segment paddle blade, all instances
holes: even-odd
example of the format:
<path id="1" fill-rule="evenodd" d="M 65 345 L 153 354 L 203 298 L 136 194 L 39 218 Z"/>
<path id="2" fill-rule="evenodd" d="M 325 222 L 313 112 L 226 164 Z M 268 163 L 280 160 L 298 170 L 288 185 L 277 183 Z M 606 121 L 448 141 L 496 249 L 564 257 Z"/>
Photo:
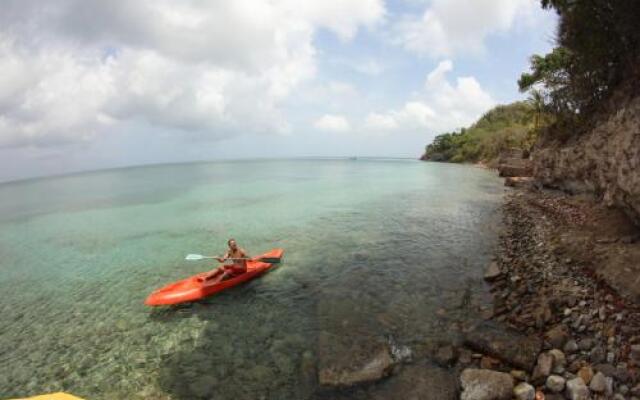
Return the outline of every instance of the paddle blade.
<path id="1" fill-rule="evenodd" d="M 185 258 L 185 260 L 200 260 L 204 259 L 204 256 L 197 254 L 188 254 Z"/>
<path id="2" fill-rule="evenodd" d="M 259 261 L 272 264 L 279 263 L 281 262 L 281 258 L 271 257 L 264 257 L 258 259 Z"/>

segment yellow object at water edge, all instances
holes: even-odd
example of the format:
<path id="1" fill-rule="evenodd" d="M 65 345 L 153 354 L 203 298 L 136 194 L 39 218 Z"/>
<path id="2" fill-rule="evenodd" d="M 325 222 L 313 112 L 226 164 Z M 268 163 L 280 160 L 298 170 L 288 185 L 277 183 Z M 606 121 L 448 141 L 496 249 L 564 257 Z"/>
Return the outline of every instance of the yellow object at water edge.
<path id="1" fill-rule="evenodd" d="M 60 392 L 56 393 L 42 395 L 39 395 L 34 397 L 15 399 L 13 400 L 84 400 L 80 398 L 66 393 Z"/>

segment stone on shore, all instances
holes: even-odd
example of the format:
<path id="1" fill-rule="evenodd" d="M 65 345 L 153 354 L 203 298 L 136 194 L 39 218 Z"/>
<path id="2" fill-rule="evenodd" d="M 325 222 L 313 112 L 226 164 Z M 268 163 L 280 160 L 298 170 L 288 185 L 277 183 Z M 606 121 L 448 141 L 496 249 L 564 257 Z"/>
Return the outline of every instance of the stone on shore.
<path id="1" fill-rule="evenodd" d="M 583 381 L 585 384 L 589 384 L 594 375 L 593 369 L 589 366 L 585 366 L 580 369 L 577 374 Z"/>
<path id="2" fill-rule="evenodd" d="M 614 378 L 620 382 L 628 382 L 631 377 L 627 368 L 622 366 L 616 367 L 610 364 L 598 364 L 593 367 L 596 372 L 602 372 L 605 376 L 609 376 Z"/>
<path id="3" fill-rule="evenodd" d="M 563 391 L 565 387 L 565 380 L 563 377 L 556 375 L 551 375 L 547 378 L 546 383 L 546 387 L 551 391 L 555 393 L 559 393 Z"/>
<path id="4" fill-rule="evenodd" d="M 512 398 L 514 388 L 513 385 L 513 378 L 508 374 L 489 370 L 473 369 L 465 369 L 460 376 L 460 381 L 463 391 L 460 398 L 462 400 L 508 400 Z"/>
<path id="5" fill-rule="evenodd" d="M 584 382 L 580 377 L 578 377 L 567 381 L 566 385 L 566 389 L 567 397 L 571 400 L 590 400 L 591 398 L 590 392 L 588 388 Z"/>
<path id="6" fill-rule="evenodd" d="M 578 344 L 577 344 L 575 340 L 571 339 L 572 340 L 567 341 L 563 348 L 564 352 L 570 354 L 572 354 L 579 350 Z"/>
<path id="7" fill-rule="evenodd" d="M 495 281 L 497 279 L 502 275 L 502 272 L 497 262 L 493 261 L 489 265 L 486 270 L 484 275 L 484 279 L 489 282 Z"/>
<path id="8" fill-rule="evenodd" d="M 464 342 L 466 346 L 475 351 L 491 356 L 511 365 L 527 371 L 531 370 L 542 347 L 542 342 L 539 338 L 532 336 L 526 336 L 515 331 L 501 328 L 489 322 L 483 322 L 474 329 L 466 334 Z"/>
<path id="9" fill-rule="evenodd" d="M 550 343 L 553 348 L 562 348 L 569 339 L 570 335 L 568 328 L 564 325 L 557 325 L 545 333 L 545 339 Z"/>
<path id="10" fill-rule="evenodd" d="M 533 179 L 529 177 L 523 177 L 517 176 L 519 177 L 506 177 L 504 184 L 505 186 L 510 187 L 524 187 L 533 183 Z"/>
<path id="11" fill-rule="evenodd" d="M 535 400 L 535 388 L 531 385 L 525 382 L 520 382 L 514 389 L 513 393 L 514 397 L 518 400 Z"/>
<path id="12" fill-rule="evenodd" d="M 532 374 L 532 382 L 543 382 L 551 373 L 553 367 L 553 363 L 554 359 L 552 355 L 547 352 L 541 353 L 538 357 L 537 363 Z"/>
<path id="13" fill-rule="evenodd" d="M 563 373 L 566 365 L 566 358 L 565 354 L 561 351 L 557 349 L 552 349 L 547 353 L 552 356 L 553 360 L 552 372 L 559 374 Z"/>
<path id="14" fill-rule="evenodd" d="M 597 372 L 593 377 L 589 385 L 590 390 L 597 393 L 606 393 L 610 394 L 612 391 L 612 379 L 607 377 L 601 372 Z"/>
<path id="15" fill-rule="evenodd" d="M 511 371 L 510 372 L 511 376 L 518 381 L 526 381 L 527 379 L 527 374 L 525 371 L 519 370 L 513 370 Z"/>

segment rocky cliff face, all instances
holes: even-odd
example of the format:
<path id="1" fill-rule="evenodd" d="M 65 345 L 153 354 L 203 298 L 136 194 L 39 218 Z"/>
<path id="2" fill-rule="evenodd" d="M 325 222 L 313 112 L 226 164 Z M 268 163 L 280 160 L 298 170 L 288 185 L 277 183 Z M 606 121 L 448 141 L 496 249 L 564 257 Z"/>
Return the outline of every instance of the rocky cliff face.
<path id="1" fill-rule="evenodd" d="M 636 223 L 640 225 L 640 96 L 636 96 L 623 102 L 621 106 L 617 107 L 618 111 L 599 121 L 591 131 L 562 144 L 548 141 L 539 145 L 532 155 L 535 178 L 548 186 L 562 189 L 572 193 L 593 193 L 602 198 L 606 205 L 621 207 Z"/>

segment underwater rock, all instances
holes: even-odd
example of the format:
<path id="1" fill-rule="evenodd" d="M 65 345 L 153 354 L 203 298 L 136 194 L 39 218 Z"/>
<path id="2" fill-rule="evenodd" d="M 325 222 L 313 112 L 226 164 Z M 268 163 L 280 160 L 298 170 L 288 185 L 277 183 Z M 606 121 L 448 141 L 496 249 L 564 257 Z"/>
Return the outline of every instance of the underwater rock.
<path id="1" fill-rule="evenodd" d="M 324 332 L 319 336 L 319 355 L 320 367 L 318 373 L 319 383 L 324 386 L 345 387 L 376 381 L 388 375 L 393 367 L 393 361 L 389 347 L 384 341 L 361 341 L 344 347 L 345 342 Z"/>
<path id="2" fill-rule="evenodd" d="M 347 387 L 379 380 L 387 376 L 391 371 L 395 363 L 388 338 L 373 336 L 371 332 L 379 332 L 383 329 L 375 321 L 371 319 L 361 300 L 335 293 L 325 295 L 318 304 L 317 311 L 321 330 L 318 336 L 317 348 L 318 366 L 318 380 L 321 386 L 340 387 Z"/>
<path id="3" fill-rule="evenodd" d="M 457 357 L 457 353 L 455 348 L 451 345 L 444 345 L 446 346 L 439 347 L 436 351 L 434 355 L 434 360 L 440 365 L 444 367 L 448 367 L 455 363 Z"/>
<path id="4" fill-rule="evenodd" d="M 405 400 L 410 399 L 433 400 L 454 400 L 458 398 L 456 377 L 446 369 L 428 365 L 409 365 L 402 368 L 400 372 L 381 384 L 370 389 L 368 398 L 372 400 Z"/>

